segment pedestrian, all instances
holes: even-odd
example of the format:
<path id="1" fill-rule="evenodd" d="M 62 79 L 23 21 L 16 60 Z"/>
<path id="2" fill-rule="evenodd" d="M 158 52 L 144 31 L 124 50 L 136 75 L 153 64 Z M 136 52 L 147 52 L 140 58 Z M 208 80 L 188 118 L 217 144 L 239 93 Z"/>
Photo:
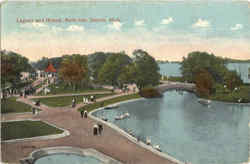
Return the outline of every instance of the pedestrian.
<path id="1" fill-rule="evenodd" d="M 99 123 L 98 124 L 98 129 L 100 136 L 103 130 L 103 125 Z"/>
<path id="2" fill-rule="evenodd" d="M 85 104 L 86 100 L 85 102 L 85 97 L 83 95 L 83 104 Z"/>
<path id="3" fill-rule="evenodd" d="M 81 112 L 80 111 L 81 114 L 82 119 L 84 115 L 84 111 L 82 109 Z"/>
<path id="4" fill-rule="evenodd" d="M 74 97 L 72 100 L 72 106 L 74 109 L 75 105 L 75 101 L 76 101 Z"/>
<path id="5" fill-rule="evenodd" d="M 85 109 L 84 111 L 84 117 L 87 118 L 88 114 L 88 113 Z"/>
<path id="6" fill-rule="evenodd" d="M 93 135 L 98 135 L 98 125 L 95 124 L 93 127 Z"/>
<path id="7" fill-rule="evenodd" d="M 36 112 L 34 107 L 32 107 L 32 112 L 34 116 Z"/>

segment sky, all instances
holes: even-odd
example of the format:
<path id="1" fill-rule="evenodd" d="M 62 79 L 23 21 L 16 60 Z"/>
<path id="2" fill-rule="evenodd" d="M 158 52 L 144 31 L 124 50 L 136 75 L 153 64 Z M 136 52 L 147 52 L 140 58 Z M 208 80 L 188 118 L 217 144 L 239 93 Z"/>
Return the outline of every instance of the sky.
<path id="1" fill-rule="evenodd" d="M 117 52 L 124 51 L 130 56 L 135 49 L 143 49 L 158 60 L 166 60 L 175 61 L 180 60 L 189 53 L 193 51 L 204 51 L 215 54 L 217 56 L 228 57 L 238 59 L 250 59 L 250 2 L 244 1 L 216 0 L 210 1 L 160 1 L 156 2 L 148 1 L 144 2 L 140 1 L 134 2 L 126 1 L 108 2 L 109 1 L 84 2 L 7 2 L 2 5 L 1 13 L 2 15 L 2 41 L 1 45 L 3 49 L 19 53 L 33 61 L 38 60 L 43 57 L 55 57 L 70 54 L 77 53 L 86 55 L 97 51 L 112 52 Z"/>

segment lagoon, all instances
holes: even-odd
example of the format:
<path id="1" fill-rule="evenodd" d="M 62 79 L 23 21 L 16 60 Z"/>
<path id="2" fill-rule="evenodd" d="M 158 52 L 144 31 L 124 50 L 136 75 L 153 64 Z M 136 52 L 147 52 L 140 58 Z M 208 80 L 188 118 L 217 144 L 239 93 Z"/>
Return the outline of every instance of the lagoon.
<path id="1" fill-rule="evenodd" d="M 250 78 L 248 78 L 248 70 L 250 67 L 250 63 L 229 63 L 228 62 L 227 67 L 229 70 L 233 70 L 237 71 L 237 72 L 241 77 L 244 83 L 250 83 Z M 182 66 L 178 63 L 162 63 L 164 64 L 159 64 L 160 69 L 160 73 L 161 75 L 172 76 L 181 76 L 181 72 L 180 67 Z"/>
<path id="2" fill-rule="evenodd" d="M 102 110 L 94 112 L 93 115 L 101 118 L 105 117 L 109 119 L 109 121 L 126 131 L 132 130 L 135 136 L 140 137 L 141 140 L 145 141 L 146 137 L 150 137 L 153 145 L 160 145 L 162 151 L 181 161 L 188 161 L 193 163 L 191 164 L 235 164 L 245 162 L 248 160 L 248 114 L 249 106 L 237 105 L 232 105 L 219 102 L 212 102 L 209 107 L 199 104 L 195 95 L 191 93 L 185 92 L 168 91 L 164 93 L 163 98 L 147 99 L 143 99 L 131 102 L 121 104 L 119 108 L 111 110 Z M 127 112 L 130 113 L 130 118 L 122 120 L 115 120 L 116 116 Z"/>

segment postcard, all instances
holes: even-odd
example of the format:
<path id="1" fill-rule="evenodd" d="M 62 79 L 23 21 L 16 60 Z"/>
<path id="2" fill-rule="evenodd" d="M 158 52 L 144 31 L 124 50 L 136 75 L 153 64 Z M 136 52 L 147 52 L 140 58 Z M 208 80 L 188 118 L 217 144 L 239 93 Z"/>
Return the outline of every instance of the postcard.
<path id="1" fill-rule="evenodd" d="M 128 1 L 123 0 L 115 1 L 45 1 L 41 0 L 19 1 L 6 0 L 1 3 L 1 156 L 1 163 L 42 164 L 182 164 L 246 164 L 250 162 L 249 121 L 250 113 L 250 1 L 236 0 L 194 0 L 186 1 L 182 0 Z"/>

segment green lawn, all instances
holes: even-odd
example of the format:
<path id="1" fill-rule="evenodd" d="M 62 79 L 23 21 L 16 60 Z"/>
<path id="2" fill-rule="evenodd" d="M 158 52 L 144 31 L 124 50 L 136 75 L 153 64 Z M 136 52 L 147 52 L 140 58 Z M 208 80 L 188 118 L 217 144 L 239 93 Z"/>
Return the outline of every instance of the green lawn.
<path id="1" fill-rule="evenodd" d="M 95 109 L 105 106 L 116 103 L 128 100 L 139 98 L 140 98 L 142 97 L 138 94 L 130 94 L 132 95 L 127 95 L 118 97 L 111 99 L 99 102 L 95 102 L 97 103 L 87 105 L 79 109 L 79 111 L 83 110 L 87 110 L 89 112 Z"/>
<path id="2" fill-rule="evenodd" d="M 102 88 L 79 88 L 76 90 L 75 90 L 71 87 L 67 86 L 63 83 L 58 83 L 60 84 L 55 85 L 57 84 L 52 84 L 47 87 L 52 91 L 47 95 L 63 94 L 68 93 L 77 93 L 90 92 L 105 91 L 110 91 L 110 90 Z M 37 94 L 38 95 L 44 95 L 44 93 L 42 91 Z"/>
<path id="3" fill-rule="evenodd" d="M 241 99 L 241 103 L 250 103 L 250 86 L 248 85 L 243 85 L 239 87 L 237 91 L 231 91 L 227 89 L 223 88 L 223 86 L 217 85 L 216 88 L 216 93 L 210 96 L 209 99 L 220 101 L 229 102 L 233 102 L 238 103 L 238 100 Z"/>
<path id="4" fill-rule="evenodd" d="M 25 138 L 29 138 L 33 137 L 50 135 L 54 134 L 58 134 L 63 133 L 63 131 L 59 129 L 49 125 L 41 121 L 34 121 L 26 120 L 24 121 L 5 122 L 2 122 L 1 125 L 1 140 L 20 139 Z"/>
<path id="5" fill-rule="evenodd" d="M 73 97 L 77 98 L 76 99 L 76 104 L 82 103 L 83 101 L 83 96 L 81 95 L 82 96 L 69 96 L 53 97 L 45 98 L 31 99 L 35 101 L 40 100 L 41 103 L 51 107 L 61 107 L 68 106 L 72 104 L 72 101 Z M 96 98 L 98 98 L 114 95 L 114 93 L 109 93 L 105 94 L 95 94 Z"/>
<path id="6" fill-rule="evenodd" d="M 19 113 L 28 112 L 32 112 L 31 106 L 21 102 L 16 101 L 17 98 L 15 97 L 10 97 L 4 100 L 1 100 L 1 113 L 5 114 L 6 113 Z"/>

